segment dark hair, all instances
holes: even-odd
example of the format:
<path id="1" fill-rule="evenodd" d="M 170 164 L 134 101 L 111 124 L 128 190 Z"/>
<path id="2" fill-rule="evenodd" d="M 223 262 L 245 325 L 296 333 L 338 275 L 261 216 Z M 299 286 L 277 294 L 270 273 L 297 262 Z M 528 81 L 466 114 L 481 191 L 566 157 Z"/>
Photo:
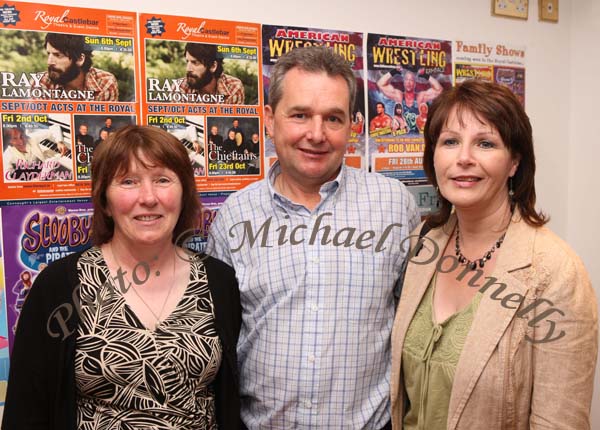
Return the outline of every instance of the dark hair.
<path id="1" fill-rule="evenodd" d="M 59 33 L 47 33 L 44 44 L 46 48 L 48 43 L 53 47 L 67 56 L 72 61 L 77 61 L 83 53 L 84 57 L 84 61 L 81 67 L 80 67 L 83 72 L 88 72 L 92 64 L 92 50 L 86 45 L 84 36 L 80 35 L 65 34 Z"/>
<path id="2" fill-rule="evenodd" d="M 178 139 L 164 130 L 151 126 L 129 125 L 121 128 L 110 136 L 104 143 L 96 148 L 92 162 L 92 200 L 94 208 L 92 235 L 95 244 L 100 245 L 110 241 L 114 232 L 114 222 L 112 218 L 107 212 L 107 204 L 106 191 L 114 179 L 128 170 L 131 162 L 135 160 L 140 162 L 140 152 L 154 165 L 165 167 L 176 173 L 182 187 L 182 209 L 173 232 L 173 242 L 183 243 L 187 237 L 192 235 L 197 224 L 201 206 L 196 191 L 193 169 L 187 151 Z"/>
<path id="3" fill-rule="evenodd" d="M 468 80 L 452 88 L 446 90 L 434 100 L 430 108 L 424 130 L 425 148 L 423 162 L 424 169 L 430 182 L 437 187 L 434 159 L 435 146 L 442 130 L 446 124 L 453 109 L 456 109 L 456 114 L 461 123 L 464 112 L 469 112 L 479 119 L 495 127 L 512 157 L 519 160 L 519 165 L 512 179 L 514 194 L 512 202 L 519 210 L 525 222 L 532 226 L 543 226 L 548 220 L 547 216 L 535 210 L 536 197 L 534 180 L 535 172 L 535 159 L 531 124 L 528 117 L 516 96 L 507 88 L 498 84 L 475 80 Z M 452 204 L 439 194 L 439 211 L 427 217 L 429 226 L 436 227 L 446 223 L 452 210 Z"/>
<path id="4" fill-rule="evenodd" d="M 352 112 L 357 90 L 356 79 L 348 62 L 341 56 L 336 53 L 331 49 L 323 46 L 310 46 L 308 47 L 296 48 L 286 53 L 278 59 L 272 70 L 269 89 L 268 102 L 274 112 L 283 95 L 283 80 L 287 72 L 294 68 L 298 68 L 307 72 L 325 72 L 328 76 L 333 77 L 341 76 L 347 84 L 349 91 L 349 116 Z"/>
<path id="5" fill-rule="evenodd" d="M 223 74 L 223 58 L 217 58 L 217 47 L 216 45 L 188 42 L 185 47 L 185 53 L 188 53 L 197 60 L 201 62 L 207 69 L 210 69 L 216 61 L 217 66 L 215 71 L 213 74 L 215 79 L 217 79 Z"/>

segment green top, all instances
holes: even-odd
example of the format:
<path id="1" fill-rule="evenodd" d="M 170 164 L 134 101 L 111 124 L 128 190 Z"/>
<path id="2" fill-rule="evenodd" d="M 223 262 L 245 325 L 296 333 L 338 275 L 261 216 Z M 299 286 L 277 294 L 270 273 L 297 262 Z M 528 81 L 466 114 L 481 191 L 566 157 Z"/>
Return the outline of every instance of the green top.
<path id="1" fill-rule="evenodd" d="M 424 296 L 408 328 L 402 354 L 402 369 L 406 393 L 410 403 L 403 421 L 404 430 L 445 430 L 447 426 L 448 409 L 455 370 L 482 295 L 479 291 L 463 310 L 452 315 L 440 324 L 435 323 L 432 301 L 435 289 L 436 276 L 434 275 Z"/>

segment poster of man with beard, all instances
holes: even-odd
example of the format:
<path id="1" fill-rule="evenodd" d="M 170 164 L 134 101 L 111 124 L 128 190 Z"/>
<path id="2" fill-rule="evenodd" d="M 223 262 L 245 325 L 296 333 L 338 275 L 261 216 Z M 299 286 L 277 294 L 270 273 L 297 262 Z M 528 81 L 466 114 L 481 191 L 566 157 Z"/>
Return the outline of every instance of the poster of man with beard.
<path id="1" fill-rule="evenodd" d="M 248 173 L 249 160 L 254 154 L 239 154 L 223 148 L 229 129 L 239 127 L 239 140 L 233 140 L 242 150 L 251 132 L 262 130 L 263 100 L 260 80 L 262 65 L 260 58 L 260 24 L 183 16 L 174 16 L 157 13 L 143 13 L 138 16 L 140 40 L 141 74 L 144 84 L 141 107 L 143 123 L 164 128 L 177 136 L 187 147 L 186 140 L 192 143 L 188 148 L 195 175 L 197 189 L 205 191 L 227 192 L 238 190 L 261 178 L 263 171 Z M 187 131 L 191 125 L 198 138 L 189 138 Z M 259 154 L 262 154 L 262 142 L 259 138 Z"/>
<path id="2" fill-rule="evenodd" d="M 169 103 L 223 105 L 258 105 L 258 49 L 235 45 L 188 42 L 161 41 L 154 39 L 147 39 L 145 44 L 146 62 L 146 99 L 148 103 Z"/>
<path id="3" fill-rule="evenodd" d="M 86 45 L 84 35 L 79 35 L 55 33 L 47 33 L 44 43 L 47 56 L 47 71 L 43 73 L 39 81 L 40 86 L 50 89 L 83 90 L 89 94 L 88 100 L 101 101 L 117 101 L 119 92 L 117 80 L 113 74 L 107 71 L 92 67 L 92 50 Z"/>
<path id="4" fill-rule="evenodd" d="M 2 129 L 0 159 L 3 174 L 0 180 L 0 200 L 17 200 L 71 198 L 89 198 L 91 190 L 89 179 L 89 156 L 99 135 L 100 128 L 111 122 L 113 127 L 137 121 L 141 107 L 139 52 L 136 12 L 132 12 L 63 6 L 59 4 L 40 4 L 15 1 L 0 5 L 0 123 Z"/>

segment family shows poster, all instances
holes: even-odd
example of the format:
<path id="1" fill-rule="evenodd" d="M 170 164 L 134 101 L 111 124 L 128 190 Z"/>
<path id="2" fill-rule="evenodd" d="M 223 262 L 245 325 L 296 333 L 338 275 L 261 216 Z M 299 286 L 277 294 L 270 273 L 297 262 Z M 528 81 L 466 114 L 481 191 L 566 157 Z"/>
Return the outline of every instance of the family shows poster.
<path id="1" fill-rule="evenodd" d="M 0 122 L 2 146 L 2 179 L 0 183 L 0 199 L 8 200 L 77 197 L 88 197 L 90 192 L 90 164 L 94 148 L 104 140 L 110 132 L 101 133 L 107 122 L 136 122 L 139 98 L 136 28 L 136 13 L 16 2 L 0 6 L 0 43 L 3 48 L 0 53 Z"/>
<path id="2" fill-rule="evenodd" d="M 273 66 L 280 56 L 298 47 L 321 45 L 328 47 L 348 61 L 351 66 L 355 76 L 357 85 L 357 94 L 351 114 L 352 123 L 350 137 L 346 146 L 345 163 L 350 166 L 359 168 L 366 167 L 365 152 L 365 113 L 363 59 L 363 33 L 354 32 L 274 25 L 263 25 L 262 29 L 263 45 L 263 77 L 265 96 L 265 103 L 268 104 L 268 95 L 271 72 Z M 265 144 L 265 162 L 269 165 L 273 163 L 276 158 L 275 148 L 271 139 L 266 135 Z"/>
<path id="3" fill-rule="evenodd" d="M 455 60 L 455 83 L 460 83 L 469 79 L 480 79 L 489 82 L 494 82 L 507 87 L 517 96 L 523 106 L 525 105 L 525 48 L 506 44 L 475 41 L 456 40 L 454 44 Z"/>
<path id="4" fill-rule="evenodd" d="M 260 45 L 260 25 L 247 23 L 153 14 L 141 14 L 139 20 L 144 88 L 143 100 L 144 123 L 165 129 L 179 139 L 189 153 L 199 191 L 222 190 L 238 190 L 262 177 L 265 173 L 261 161 L 263 152 L 262 133 L 262 94 L 259 77 L 260 73 L 259 49 Z"/>

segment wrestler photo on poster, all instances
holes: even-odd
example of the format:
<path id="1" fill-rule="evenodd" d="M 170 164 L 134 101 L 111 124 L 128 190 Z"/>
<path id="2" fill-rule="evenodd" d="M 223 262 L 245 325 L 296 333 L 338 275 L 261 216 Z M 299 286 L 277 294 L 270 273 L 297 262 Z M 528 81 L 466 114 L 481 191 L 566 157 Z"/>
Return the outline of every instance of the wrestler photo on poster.
<path id="1" fill-rule="evenodd" d="M 258 49 L 255 47 L 208 43 L 145 39 L 146 103 L 216 104 L 221 105 L 258 105 Z"/>
<path id="2" fill-rule="evenodd" d="M 127 115 L 73 115 L 74 139 L 74 155 L 77 180 L 91 180 L 91 165 L 95 149 L 106 140 L 119 128 L 131 124 L 136 124 L 136 117 Z"/>
<path id="3" fill-rule="evenodd" d="M 173 135 L 180 141 L 187 151 L 196 177 L 204 177 L 206 173 L 205 164 L 205 143 L 204 120 L 204 116 L 188 116 L 166 115 L 149 115 L 147 118 L 147 124 L 164 129 Z"/>
<path id="4" fill-rule="evenodd" d="M 0 71 L 2 78 L 0 82 L 0 99 L 22 99 L 103 102 L 134 102 L 136 93 L 134 47 L 132 38 L 19 30 L 11 30 L 2 28 L 0 33 Z M 47 111 L 56 111 L 60 106 L 47 105 Z"/>
<path id="5" fill-rule="evenodd" d="M 260 136 L 260 122 L 258 117 L 207 117 L 207 128 L 209 132 L 207 138 L 207 152 L 208 176 L 260 175 L 261 171 Z"/>
<path id="6" fill-rule="evenodd" d="M 406 179 L 404 164 L 407 158 L 401 159 L 399 154 L 414 156 L 421 156 L 423 149 L 423 132 L 430 104 L 444 89 L 452 86 L 452 54 L 450 41 L 375 34 L 368 34 L 367 41 L 368 97 L 369 116 L 368 120 L 370 165 L 371 169 L 401 180 Z"/>
<path id="7" fill-rule="evenodd" d="M 317 45 L 327 46 L 346 59 L 351 65 L 357 84 L 357 96 L 351 112 L 351 132 L 346 146 L 345 163 L 350 166 L 359 168 L 366 167 L 365 152 L 365 116 L 364 82 L 363 61 L 363 33 L 302 27 L 297 27 L 278 25 L 263 25 L 262 29 L 263 41 L 263 81 L 265 104 L 268 104 L 268 95 L 270 84 L 271 69 L 277 61 L 280 56 L 298 47 Z M 271 139 L 265 132 L 265 158 L 268 164 L 272 164 L 276 157 L 275 148 Z"/>
<path id="8" fill-rule="evenodd" d="M 22 113 L 3 113 L 1 117 L 3 178 L 5 183 L 18 182 L 61 181 L 70 181 L 74 180 L 73 171 L 73 151 L 70 121 L 70 114 Z"/>

